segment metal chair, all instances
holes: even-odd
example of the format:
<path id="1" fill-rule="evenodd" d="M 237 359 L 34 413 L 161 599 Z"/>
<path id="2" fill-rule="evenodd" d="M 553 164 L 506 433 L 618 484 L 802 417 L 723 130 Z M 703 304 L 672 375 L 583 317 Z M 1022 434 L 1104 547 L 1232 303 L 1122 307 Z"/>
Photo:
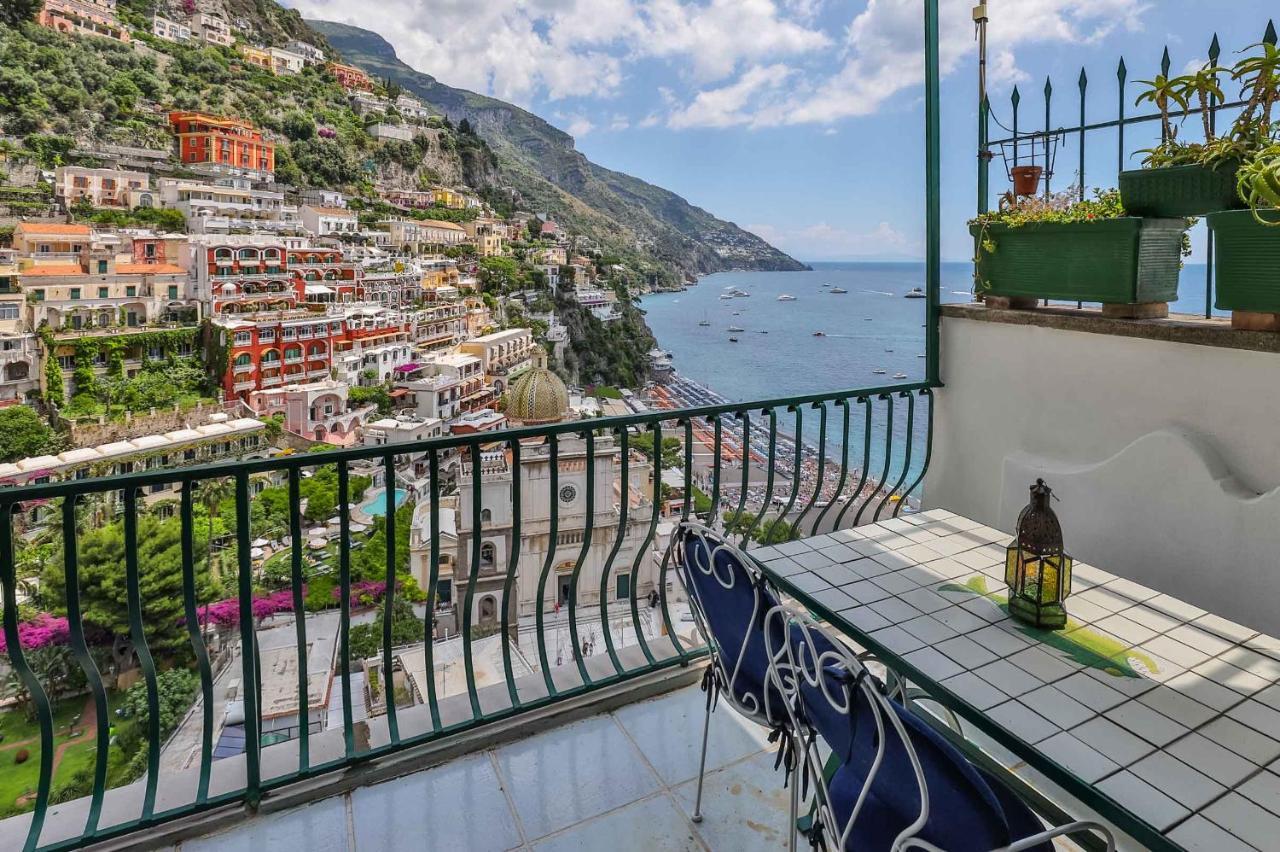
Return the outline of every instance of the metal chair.
<path id="1" fill-rule="evenodd" d="M 787 784 L 794 764 L 794 745 L 785 696 L 774 688 L 764 631 L 766 614 L 778 606 L 778 599 L 757 565 L 740 550 L 703 525 L 688 521 L 681 523 L 672 539 L 673 559 L 677 575 L 685 587 L 693 617 L 710 646 L 710 663 L 702 685 L 707 697 L 693 822 L 702 822 L 701 809 L 711 715 L 720 696 L 740 715 L 770 730 L 770 741 L 780 741 L 779 764 L 785 767 Z M 792 849 L 796 840 L 795 826 L 798 803 L 795 784 L 791 783 Z"/>
<path id="2" fill-rule="evenodd" d="M 919 849 L 928 852 L 1052 852 L 1052 838 L 1091 829 L 1104 837 L 1108 852 L 1115 849 L 1110 831 L 1096 823 L 1079 821 L 1047 830 L 1024 802 L 994 778 L 982 772 L 927 723 L 885 695 L 883 687 L 850 649 L 830 636 L 812 618 L 780 605 L 765 615 L 765 633 L 776 692 L 792 697 L 787 706 L 798 743 L 801 784 L 814 788 L 814 819 L 808 835 L 815 847 L 873 852 Z"/>

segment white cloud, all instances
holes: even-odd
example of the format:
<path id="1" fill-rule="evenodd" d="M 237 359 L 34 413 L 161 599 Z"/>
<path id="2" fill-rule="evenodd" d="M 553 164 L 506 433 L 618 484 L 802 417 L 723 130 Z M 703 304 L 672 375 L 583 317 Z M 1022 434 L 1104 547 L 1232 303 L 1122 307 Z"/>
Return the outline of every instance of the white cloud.
<path id="1" fill-rule="evenodd" d="M 749 69 L 734 83 L 720 88 L 702 91 L 687 105 L 674 111 L 668 119 L 668 125 L 674 128 L 699 127 L 723 127 L 753 123 L 763 110 L 762 99 L 773 99 L 775 103 L 782 89 L 793 74 L 793 70 L 781 63 L 767 66 L 756 66 Z M 744 110 L 748 104 L 752 105 L 752 111 Z"/>
<path id="2" fill-rule="evenodd" d="M 615 114 L 612 118 L 608 127 L 609 130 L 614 132 L 626 130 L 630 127 L 630 121 L 625 115 L 619 114 Z"/>
<path id="3" fill-rule="evenodd" d="M 751 83 L 748 77 L 757 69 L 747 68 L 735 82 L 697 92 L 687 105 L 674 109 L 672 127 L 697 127 L 700 114 L 708 117 L 704 126 L 720 127 L 742 125 L 754 127 L 809 123 L 829 124 L 843 119 L 875 113 L 897 93 L 923 83 L 923 31 L 920 0 L 868 0 L 865 8 L 849 24 L 834 73 L 793 77 L 790 91 L 783 93 Z M 989 37 L 989 80 L 994 86 L 1022 81 L 1027 76 L 1017 67 L 1016 48 L 1050 42 L 1085 44 L 1098 41 L 1117 29 L 1138 30 L 1147 5 L 1141 0 L 1018 0 L 1017 5 L 993 3 Z M 940 64 L 943 75 L 950 74 L 974 54 L 971 0 L 942 0 L 940 15 Z M 706 110 L 705 101 L 710 98 L 722 107 L 730 94 L 749 90 L 749 97 L 739 99 L 734 109 Z"/>
<path id="4" fill-rule="evenodd" d="M 646 59 L 676 60 L 696 81 L 713 82 L 732 75 L 745 65 L 831 47 L 833 38 L 806 23 L 821 0 L 534 0 L 478 3 L 467 0 L 380 0 L 372 16 L 369 7 L 346 0 L 286 0 L 306 16 L 376 29 L 396 47 L 401 59 L 447 83 L 524 104 L 539 96 L 552 100 L 579 97 L 607 98 L 617 94 L 627 66 Z"/>
<path id="5" fill-rule="evenodd" d="M 581 115 L 566 116 L 567 123 L 566 130 L 572 137 L 579 138 L 586 136 L 594 130 L 595 126 L 591 120 L 585 116 Z"/>

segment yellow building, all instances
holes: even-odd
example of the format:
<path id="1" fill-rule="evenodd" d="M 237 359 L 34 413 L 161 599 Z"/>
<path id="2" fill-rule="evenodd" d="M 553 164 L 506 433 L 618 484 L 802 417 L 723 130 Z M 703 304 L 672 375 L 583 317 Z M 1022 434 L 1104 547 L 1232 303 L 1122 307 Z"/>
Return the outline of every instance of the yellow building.
<path id="1" fill-rule="evenodd" d="M 243 44 L 238 47 L 239 53 L 249 64 L 274 74 L 276 73 L 276 66 L 275 61 L 270 51 Z"/>

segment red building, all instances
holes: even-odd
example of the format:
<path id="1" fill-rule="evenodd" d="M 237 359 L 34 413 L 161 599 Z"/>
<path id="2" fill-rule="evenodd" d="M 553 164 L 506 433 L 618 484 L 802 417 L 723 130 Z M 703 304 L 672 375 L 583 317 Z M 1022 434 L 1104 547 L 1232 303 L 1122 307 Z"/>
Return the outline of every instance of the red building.
<path id="1" fill-rule="evenodd" d="M 169 114 L 169 121 L 178 140 L 181 162 L 189 164 L 211 164 L 265 172 L 274 172 L 275 156 L 274 144 L 265 140 L 261 133 L 249 122 L 232 118 L 224 118 L 197 112 L 174 111 Z"/>
<path id="2" fill-rule="evenodd" d="M 239 318 L 223 317 L 215 321 L 223 330 L 229 355 L 224 387 L 228 399 L 240 398 L 247 401 L 251 393 L 289 385 L 321 381 L 329 379 L 333 352 L 346 341 L 346 324 L 342 317 L 298 310 L 280 314 Z"/>
<path id="3" fill-rule="evenodd" d="M 295 282 L 295 288 L 305 302 L 315 304 L 336 303 L 354 301 L 358 298 L 363 269 L 359 264 L 346 261 L 342 250 L 326 248 L 310 248 L 298 250 L 291 250 L 287 253 L 288 265 Z"/>
<path id="4" fill-rule="evenodd" d="M 250 314 L 260 311 L 278 311 L 295 309 L 303 299 L 302 280 L 294 276 L 289 269 L 287 253 L 283 245 L 216 245 L 202 246 L 204 261 L 197 270 L 198 291 L 210 304 L 211 316 Z"/>
<path id="5" fill-rule="evenodd" d="M 371 91 L 373 87 L 372 81 L 368 74 L 356 67 L 336 62 L 328 62 L 327 67 L 343 87 L 349 90 Z"/>

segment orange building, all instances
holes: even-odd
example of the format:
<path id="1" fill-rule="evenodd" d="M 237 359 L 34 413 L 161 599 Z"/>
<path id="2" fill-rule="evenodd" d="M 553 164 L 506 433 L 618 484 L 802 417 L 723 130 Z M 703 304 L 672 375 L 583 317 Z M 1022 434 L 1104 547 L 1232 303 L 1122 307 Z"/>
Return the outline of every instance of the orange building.
<path id="1" fill-rule="evenodd" d="M 372 81 L 368 74 L 356 67 L 336 62 L 328 62 L 327 67 L 343 87 L 349 90 L 357 90 L 370 91 L 373 87 Z"/>
<path id="2" fill-rule="evenodd" d="M 169 121 L 179 140 L 181 162 L 191 164 L 213 164 L 274 173 L 275 144 L 265 140 L 261 133 L 250 123 L 239 119 L 225 118 L 197 112 L 174 111 L 169 114 Z"/>

